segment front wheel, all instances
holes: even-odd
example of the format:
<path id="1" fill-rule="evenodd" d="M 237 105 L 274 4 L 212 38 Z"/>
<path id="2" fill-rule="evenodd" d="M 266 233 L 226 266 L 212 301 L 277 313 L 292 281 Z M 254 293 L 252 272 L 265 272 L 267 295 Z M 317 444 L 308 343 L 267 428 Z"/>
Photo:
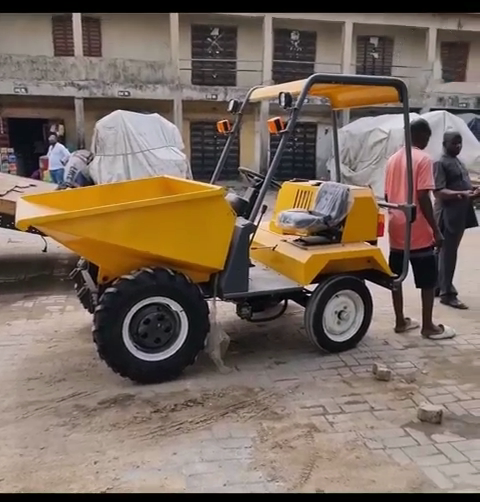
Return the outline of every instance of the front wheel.
<path id="1" fill-rule="evenodd" d="M 311 341 L 319 348 L 331 353 L 343 352 L 354 347 L 361 341 L 368 331 L 373 315 L 373 303 L 371 294 L 364 281 L 353 276 L 336 276 L 328 279 L 317 287 L 310 298 L 305 311 L 305 329 Z"/>
<path id="2" fill-rule="evenodd" d="M 94 339 L 100 356 L 113 371 L 138 383 L 144 384 L 161 383 L 178 377 L 188 365 L 193 364 L 200 351 L 204 348 L 207 335 L 210 329 L 208 306 L 198 286 L 193 283 L 184 275 L 165 269 L 145 268 L 120 278 L 105 290 L 94 313 Z"/>

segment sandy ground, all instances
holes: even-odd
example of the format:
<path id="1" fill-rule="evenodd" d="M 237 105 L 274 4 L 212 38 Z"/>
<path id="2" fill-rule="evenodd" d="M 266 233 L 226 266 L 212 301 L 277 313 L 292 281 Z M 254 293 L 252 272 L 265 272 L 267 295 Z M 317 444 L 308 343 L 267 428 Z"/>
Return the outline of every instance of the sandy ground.
<path id="1" fill-rule="evenodd" d="M 440 306 L 435 309 L 438 319 L 456 327 L 460 336 L 452 342 L 424 342 L 417 333 L 401 336 L 393 335 L 389 294 L 374 286 L 375 316 L 370 334 L 358 348 L 340 356 L 318 354 L 304 338 L 302 310 L 292 306 L 283 318 L 268 325 L 247 324 L 236 317 L 231 306 L 221 305 L 221 323 L 233 340 L 226 361 L 236 369 L 231 375 L 219 375 L 210 361 L 204 356 L 178 380 L 169 384 L 139 387 L 117 376 L 98 358 L 91 337 L 91 317 L 80 308 L 69 284 L 58 278 L 73 258 L 56 246 L 42 258 L 38 281 L 19 280 L 42 249 L 36 238 L 8 232 L 0 235 L 8 252 L 0 259 L 2 277 L 11 279 L 0 295 L 0 312 L 3 328 L 0 343 L 0 445 L 0 491 L 5 492 L 341 492 L 413 492 L 477 490 L 480 485 L 480 443 L 480 427 L 479 303 L 476 278 L 480 270 L 477 258 L 480 232 L 472 231 L 464 238 L 456 284 L 471 309 L 460 313 Z M 426 427 L 415 419 L 418 404 L 435 398 L 445 406 L 446 418 L 442 426 Z M 382 361 L 395 371 L 393 382 L 376 382 L 369 372 L 373 361 Z M 418 296 L 409 277 L 406 286 L 409 314 L 419 317 Z M 440 435 L 462 457 L 448 456 L 441 448 Z M 434 447 L 435 453 L 420 450 L 414 454 L 410 448 Z M 458 444 L 473 444 L 464 451 Z"/>
<path id="2" fill-rule="evenodd" d="M 350 384 L 326 379 L 323 388 L 306 376 L 294 381 L 288 369 L 283 376 L 282 366 L 296 365 L 294 352 L 305 361 L 310 349 L 299 336 L 291 339 L 292 332 L 280 333 L 281 327 L 277 324 L 277 343 L 289 346 L 287 359 L 283 350 L 262 346 L 240 338 L 234 346 L 233 361 L 238 369 L 233 376 L 225 377 L 217 374 L 209 361 L 204 358 L 179 381 L 161 386 L 139 387 L 117 377 L 98 360 L 91 339 L 89 316 L 77 308 L 74 297 L 57 293 L 36 300 L 12 295 L 10 304 L 4 299 L 1 310 L 8 312 L 6 324 L 8 335 L 3 337 L 1 370 L 2 422 L 0 433 L 3 454 L 0 460 L 1 490 L 15 492 L 192 491 L 181 469 L 192 459 L 199 465 L 208 460 L 210 448 L 216 441 L 212 428 L 221 423 L 235 430 L 236 425 L 246 425 L 253 438 L 251 460 L 245 470 L 262 472 L 265 479 L 279 491 L 424 491 L 436 488 L 413 467 L 400 467 L 384 454 L 370 451 L 354 436 L 336 430 L 324 418 L 303 416 L 292 399 L 296 392 L 315 393 L 321 396 L 338 396 L 351 391 Z M 243 324 L 229 315 L 230 333 Z M 169 457 L 182 459 L 177 472 L 169 464 Z M 357 424 L 356 430 L 370 430 L 371 424 Z M 388 421 L 374 423 L 388 429 L 391 425 Z M 25 308 L 29 310 L 27 321 L 21 318 Z M 250 361 L 251 350 L 257 351 L 257 357 Z M 229 462 L 220 455 L 218 462 Z"/>

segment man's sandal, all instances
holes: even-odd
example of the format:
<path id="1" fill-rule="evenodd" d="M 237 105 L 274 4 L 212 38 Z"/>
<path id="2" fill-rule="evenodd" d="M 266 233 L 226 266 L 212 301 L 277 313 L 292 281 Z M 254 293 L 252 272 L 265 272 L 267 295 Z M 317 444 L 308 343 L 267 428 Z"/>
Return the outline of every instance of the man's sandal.
<path id="1" fill-rule="evenodd" d="M 439 323 L 439 327 L 442 328 L 442 331 L 438 333 L 424 334 L 422 332 L 422 337 L 433 340 L 442 340 L 451 339 L 455 337 L 456 333 L 454 329 L 446 325 L 440 324 Z"/>
<path id="2" fill-rule="evenodd" d="M 394 327 L 394 332 L 398 334 L 409 332 L 419 328 L 420 326 L 420 322 L 412 318 L 406 317 L 405 319 L 406 325 L 400 328 Z"/>

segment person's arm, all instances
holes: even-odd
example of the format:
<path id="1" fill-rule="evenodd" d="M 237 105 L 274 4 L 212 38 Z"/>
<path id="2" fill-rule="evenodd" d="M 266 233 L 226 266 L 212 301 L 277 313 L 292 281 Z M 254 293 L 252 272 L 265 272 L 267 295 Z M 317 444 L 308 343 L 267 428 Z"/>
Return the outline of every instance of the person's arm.
<path id="1" fill-rule="evenodd" d="M 418 164 L 415 171 L 417 194 L 419 207 L 428 224 L 433 230 L 437 244 L 442 240 L 442 235 L 438 227 L 434 213 L 430 193 L 435 187 L 433 172 L 433 164 L 431 160 L 427 158 L 423 158 Z"/>
<path id="2" fill-rule="evenodd" d="M 470 182 L 472 186 L 472 190 L 470 196 L 473 199 L 478 199 L 480 196 L 480 184 L 479 186 L 478 182 L 472 182 L 472 181 L 469 175 L 468 175 Z"/>
<path id="3" fill-rule="evenodd" d="M 63 145 L 61 145 L 62 154 L 62 158 L 61 161 L 64 166 L 66 165 L 71 155 L 68 149 Z"/>
<path id="4" fill-rule="evenodd" d="M 448 189 L 446 186 L 446 174 L 444 166 L 442 160 L 433 163 L 434 183 L 435 181 L 434 196 L 441 200 L 449 200 L 462 198 L 471 196 L 471 191 L 460 191 Z"/>
<path id="5" fill-rule="evenodd" d="M 480 187 L 475 187 L 473 191 L 471 192 L 470 197 L 474 199 L 480 198 Z"/>

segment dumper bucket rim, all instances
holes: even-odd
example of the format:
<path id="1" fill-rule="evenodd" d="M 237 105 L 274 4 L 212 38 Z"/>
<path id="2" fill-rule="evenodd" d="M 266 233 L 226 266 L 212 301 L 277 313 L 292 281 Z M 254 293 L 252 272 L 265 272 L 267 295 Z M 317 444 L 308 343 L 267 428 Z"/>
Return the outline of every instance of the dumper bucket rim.
<path id="1" fill-rule="evenodd" d="M 152 206 L 177 203 L 188 201 L 208 198 L 217 196 L 220 191 L 223 195 L 227 191 L 226 187 L 190 180 L 186 180 L 170 176 L 162 176 L 162 178 L 185 182 L 208 187 L 208 190 L 171 195 L 160 197 L 130 201 L 118 204 L 108 204 L 91 208 L 67 211 L 65 210 L 54 210 L 45 215 L 21 217 L 21 208 L 32 207 L 45 208 L 46 206 L 33 202 L 30 200 L 42 195 L 46 194 L 50 195 L 56 192 L 45 192 L 28 195 L 19 198 L 17 205 L 15 224 L 19 229 L 24 231 L 31 227 L 43 226 L 54 221 L 61 221 L 77 219 L 99 214 L 99 209 L 102 209 L 101 214 L 106 214 Z M 92 187 L 73 188 L 73 190 L 87 190 Z"/>

